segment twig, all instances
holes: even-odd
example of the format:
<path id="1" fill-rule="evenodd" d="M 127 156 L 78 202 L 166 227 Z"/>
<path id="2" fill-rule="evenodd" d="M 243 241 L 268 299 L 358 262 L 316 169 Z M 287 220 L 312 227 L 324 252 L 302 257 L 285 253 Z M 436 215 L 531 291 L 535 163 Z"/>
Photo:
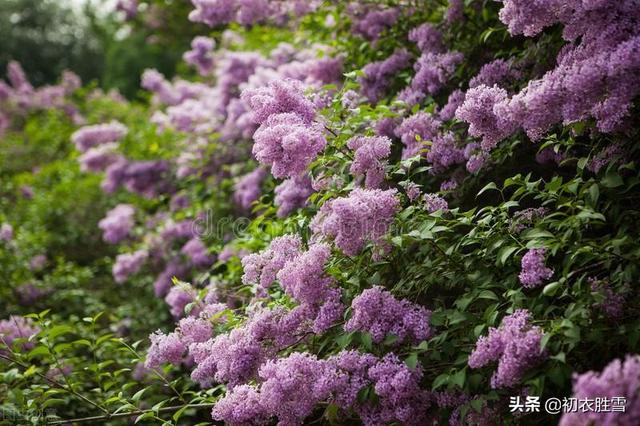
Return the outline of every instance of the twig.
<path id="1" fill-rule="evenodd" d="M 125 413 L 119 413 L 106 415 L 69 419 L 63 420 L 47 421 L 47 425 L 56 425 L 76 423 L 81 423 L 101 421 L 103 422 L 112 419 L 130 417 L 144 414 L 149 412 L 158 413 L 174 412 L 184 408 L 211 408 L 216 404 L 210 403 L 205 403 L 201 404 L 188 404 L 179 406 L 163 407 L 156 410 L 137 410 Z"/>
<path id="2" fill-rule="evenodd" d="M 35 374 L 50 383 L 54 386 L 67 391 L 87 403 L 97 408 L 103 412 L 108 414 L 110 412 L 108 410 L 81 394 L 77 392 L 71 388 L 68 388 L 59 382 L 45 375 L 35 371 Z M 4 359 L 19 366 L 26 370 L 30 367 L 29 366 L 13 358 L 0 353 L 0 358 Z"/>

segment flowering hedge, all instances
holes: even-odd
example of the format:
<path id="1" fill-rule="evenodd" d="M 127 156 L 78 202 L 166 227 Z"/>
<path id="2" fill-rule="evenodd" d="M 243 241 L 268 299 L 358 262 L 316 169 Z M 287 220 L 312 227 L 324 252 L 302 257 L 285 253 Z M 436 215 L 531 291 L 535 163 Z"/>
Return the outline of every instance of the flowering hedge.
<path id="1" fill-rule="evenodd" d="M 635 302 L 640 263 L 637 154 L 640 53 L 640 8 L 635 0 L 362 2 L 194 0 L 189 21 L 207 25 L 211 32 L 197 36 L 183 58 L 191 70 L 171 81 L 153 69 L 140 76 L 149 103 L 129 103 L 117 95 L 83 88 L 67 73 L 59 86 L 33 89 L 17 64 L 11 65 L 9 84 L 0 84 L 0 124 L 9 147 L 2 152 L 3 194 L 0 236 L 7 320 L 0 322 L 3 409 L 19 414 L 38 407 L 28 421 L 90 422 L 192 424 L 219 421 L 233 425 L 325 423 L 402 424 L 638 424 L 640 417 L 640 310 Z M 625 398 L 625 411 L 512 412 L 511 397 L 570 398 Z M 146 10 L 134 1 L 118 2 L 127 20 Z"/>

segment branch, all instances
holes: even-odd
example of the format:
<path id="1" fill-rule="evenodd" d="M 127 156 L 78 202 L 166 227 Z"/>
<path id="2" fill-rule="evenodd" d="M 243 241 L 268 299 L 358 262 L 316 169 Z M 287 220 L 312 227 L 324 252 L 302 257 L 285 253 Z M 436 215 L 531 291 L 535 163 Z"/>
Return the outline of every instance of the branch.
<path id="1" fill-rule="evenodd" d="M 151 412 L 156 413 L 174 412 L 184 408 L 212 408 L 216 404 L 210 403 L 206 403 L 202 404 L 188 404 L 179 406 L 163 407 L 156 410 L 137 410 L 125 413 L 109 414 L 105 415 L 61 420 L 49 421 L 45 424 L 52 425 L 56 425 L 102 421 L 106 421 L 111 419 L 131 417 Z"/>
<path id="2" fill-rule="evenodd" d="M 87 398 L 83 395 L 77 392 L 71 388 L 68 388 L 59 382 L 42 374 L 35 370 L 35 374 L 48 382 L 54 386 L 67 391 L 87 403 L 97 408 L 103 412 L 109 414 L 108 410 L 96 403 Z M 26 370 L 30 367 L 29 366 L 13 358 L 0 353 L 0 358 L 4 359 L 19 366 Z"/>

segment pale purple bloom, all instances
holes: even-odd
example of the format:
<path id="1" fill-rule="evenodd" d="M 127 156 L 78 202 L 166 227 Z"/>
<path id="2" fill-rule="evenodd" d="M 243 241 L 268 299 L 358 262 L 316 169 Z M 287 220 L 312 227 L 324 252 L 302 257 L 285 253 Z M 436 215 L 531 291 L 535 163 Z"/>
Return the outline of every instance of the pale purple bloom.
<path id="1" fill-rule="evenodd" d="M 167 363 L 178 365 L 182 362 L 186 347 L 178 333 L 174 332 L 166 335 L 158 331 L 149 336 L 151 341 L 151 346 L 148 351 L 144 366 L 147 368 L 152 369 Z"/>
<path id="2" fill-rule="evenodd" d="M 242 93 L 242 99 L 250 108 L 252 112 L 254 121 L 258 123 L 263 123 L 268 120 L 271 116 L 284 113 L 292 113 L 299 117 L 304 122 L 309 123 L 314 120 L 316 113 L 313 103 L 304 96 L 305 86 L 300 81 L 291 79 L 271 81 L 268 85 L 255 89 L 245 89 Z"/>
<path id="3" fill-rule="evenodd" d="M 382 61 L 373 62 L 367 65 L 362 69 L 364 76 L 358 78 L 361 88 L 361 93 L 372 102 L 377 102 L 384 97 L 391 85 L 391 80 L 396 76 L 398 72 L 408 67 L 410 63 L 411 54 L 404 49 L 398 49 L 390 56 Z"/>
<path id="4" fill-rule="evenodd" d="M 215 260 L 215 256 L 209 254 L 208 249 L 200 239 L 196 237 L 194 237 L 187 242 L 181 249 L 181 252 L 186 255 L 194 266 L 198 268 L 205 268 L 210 266 Z"/>
<path id="5" fill-rule="evenodd" d="M 573 391 L 572 397 L 579 401 L 588 399 L 593 401 L 597 398 L 606 398 L 610 401 L 617 397 L 624 398 L 624 410 L 620 411 L 612 410 L 598 412 L 594 410 L 578 410 L 564 413 L 560 421 L 559 426 L 584 426 L 588 425 L 615 426 L 633 426 L 640 423 L 640 398 L 638 394 L 640 387 L 640 357 L 636 355 L 628 355 L 624 361 L 617 359 L 610 362 L 601 372 L 591 371 L 574 376 Z"/>
<path id="6" fill-rule="evenodd" d="M 81 155 L 78 159 L 81 171 L 86 172 L 100 172 L 104 171 L 112 164 L 118 161 L 120 157 L 116 152 L 118 145 L 115 143 L 106 143 L 89 149 Z"/>
<path id="7" fill-rule="evenodd" d="M 531 315 L 527 310 L 521 309 L 503 319 L 499 328 L 490 328 L 488 336 L 481 336 L 476 343 L 476 347 L 469 357 L 468 364 L 473 369 L 480 368 L 497 361 L 498 367 L 491 379 L 491 385 L 494 389 L 506 387 L 512 387 L 518 384 L 529 369 L 535 367 L 546 358 L 546 354 L 541 347 L 542 331 L 539 327 L 531 325 Z"/>
<path id="8" fill-rule="evenodd" d="M 126 204 L 120 204 L 106 213 L 106 217 L 99 221 L 98 226 L 103 232 L 103 240 L 111 244 L 116 244 L 128 237 L 135 223 L 134 221 L 135 209 L 132 205 Z"/>
<path id="9" fill-rule="evenodd" d="M 371 189 L 379 188 L 384 180 L 385 172 L 386 160 L 391 151 L 391 140 L 383 136 L 375 136 L 371 137 L 365 136 L 357 136 L 347 140 L 347 147 L 354 151 L 354 159 L 350 167 L 350 173 L 356 177 L 364 176 L 364 187 Z"/>
<path id="10" fill-rule="evenodd" d="M 112 269 L 114 279 L 117 283 L 121 283 L 127 280 L 132 275 L 138 272 L 148 257 L 148 251 L 142 249 L 132 253 L 121 254 L 117 256 Z"/>
<path id="11" fill-rule="evenodd" d="M 38 271 L 42 269 L 43 269 L 47 262 L 47 258 L 45 254 L 40 254 L 31 258 L 29 262 L 29 266 L 32 271 Z"/>
<path id="12" fill-rule="evenodd" d="M 26 341 L 14 347 L 14 343 L 16 339 L 28 339 L 40 332 L 41 330 L 38 326 L 34 324 L 32 319 L 13 315 L 6 319 L 0 321 L 0 354 L 7 353 L 7 348 L 10 352 L 11 350 L 27 351 L 31 349 L 35 346 L 35 342 Z"/>
<path id="13" fill-rule="evenodd" d="M 295 210 L 306 205 L 308 197 L 314 193 L 310 177 L 306 174 L 297 177 L 288 179 L 284 181 L 276 187 L 274 193 L 275 193 L 274 204 L 278 207 L 277 216 L 282 218 L 287 216 Z"/>
<path id="14" fill-rule="evenodd" d="M 200 75 L 204 76 L 209 74 L 212 70 L 214 65 L 212 52 L 215 46 L 215 41 L 209 37 L 197 36 L 192 40 L 191 45 L 192 50 L 188 51 L 183 54 L 183 58 L 187 63 L 196 67 Z"/>
<path id="15" fill-rule="evenodd" d="M 352 301 L 352 316 L 345 325 L 345 331 L 362 331 L 370 333 L 373 341 L 380 344 L 387 335 L 397 336 L 399 343 L 404 341 L 417 342 L 428 339 L 433 333 L 429 323 L 432 312 L 423 307 L 405 300 L 398 300 L 392 294 L 381 287 L 378 286 L 365 290 Z"/>
<path id="16" fill-rule="evenodd" d="M 409 40 L 417 44 L 420 51 L 424 53 L 429 52 L 438 53 L 443 51 L 444 47 L 442 38 L 442 34 L 432 23 L 425 23 L 411 30 L 408 36 Z"/>
<path id="17" fill-rule="evenodd" d="M 440 196 L 431 192 L 430 194 L 424 194 L 423 198 L 425 203 L 426 210 L 430 213 L 433 213 L 437 211 L 448 211 L 448 204 L 446 200 Z"/>
<path id="18" fill-rule="evenodd" d="M 521 271 L 519 275 L 519 279 L 523 286 L 527 288 L 533 288 L 542 285 L 544 282 L 552 277 L 554 272 L 552 269 L 545 266 L 545 261 L 546 249 L 542 248 L 535 248 L 529 250 L 523 257 L 521 263 Z"/>
<path id="19" fill-rule="evenodd" d="M 409 117 L 404 119 L 400 125 L 395 130 L 395 134 L 402 140 L 404 147 L 402 154 L 402 159 L 407 159 L 419 154 L 422 149 L 425 148 L 424 142 L 433 141 L 438 135 L 439 129 L 442 123 L 431 114 L 424 112 L 419 112 Z"/>
<path id="20" fill-rule="evenodd" d="M 354 189 L 347 197 L 330 200 L 323 205 L 312 221 L 311 227 L 314 233 L 332 239 L 336 245 L 348 256 L 355 256 L 362 250 L 367 242 L 371 242 L 377 245 L 381 243 L 399 208 L 399 201 L 397 197 L 397 191 L 393 189 L 384 191 L 380 190 Z"/>
<path id="21" fill-rule="evenodd" d="M 3 223 L 0 227 L 0 241 L 9 242 L 13 240 L 14 236 L 14 232 L 13 228 L 10 224 L 6 223 Z"/>
<path id="22" fill-rule="evenodd" d="M 269 287 L 276 277 L 276 275 L 284 266 L 286 262 L 295 258 L 301 253 L 301 240 L 299 236 L 289 235 L 274 238 L 268 248 L 258 253 L 250 254 L 244 257 L 242 261 L 244 272 L 242 279 L 243 283 L 248 284 L 256 283 L 265 288 Z"/>
<path id="23" fill-rule="evenodd" d="M 382 32 L 386 29 L 393 26 L 397 20 L 399 16 L 398 10 L 394 8 L 382 10 L 373 10 L 367 13 L 362 18 L 355 18 L 351 28 L 353 33 L 357 34 L 370 41 L 377 40 Z"/>
<path id="24" fill-rule="evenodd" d="M 283 113 L 270 116 L 254 134 L 254 143 L 252 151 L 257 160 L 262 164 L 270 166 L 272 175 L 277 178 L 294 177 L 301 175 L 315 158 L 325 147 L 327 142 L 323 134 L 322 126 L 316 123 L 309 123 L 295 113 Z"/>
<path id="25" fill-rule="evenodd" d="M 266 178 L 267 172 L 264 168 L 258 167 L 253 171 L 241 177 L 234 186 L 234 196 L 233 194 L 234 201 L 242 210 L 247 211 L 249 210 L 254 202 L 258 200 L 261 194 L 261 187 L 262 181 Z"/>
<path id="26" fill-rule="evenodd" d="M 72 134 L 71 139 L 74 144 L 79 151 L 84 153 L 90 148 L 103 144 L 117 142 L 123 138 L 127 132 L 127 128 L 121 123 L 117 121 L 111 121 L 110 123 L 87 126 L 83 127 Z"/>

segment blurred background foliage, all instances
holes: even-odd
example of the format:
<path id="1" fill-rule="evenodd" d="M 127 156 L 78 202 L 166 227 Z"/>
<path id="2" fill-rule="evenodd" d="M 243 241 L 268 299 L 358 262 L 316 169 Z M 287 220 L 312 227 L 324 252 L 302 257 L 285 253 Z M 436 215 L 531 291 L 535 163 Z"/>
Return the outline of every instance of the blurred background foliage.
<path id="1" fill-rule="evenodd" d="M 186 24 L 191 2 L 184 0 L 152 0 L 139 3 L 140 14 L 126 21 L 124 15 L 114 10 L 115 3 L 103 0 L 1 0 L 0 5 L 0 78 L 5 78 L 8 61 L 15 60 L 22 64 L 32 83 L 36 86 L 55 83 L 63 70 L 70 69 L 77 73 L 85 84 L 93 82 L 104 90 L 117 89 L 130 100 L 138 95 L 139 79 L 143 69 L 154 67 L 170 78 L 175 75 L 178 62 L 194 36 L 206 32 L 198 24 Z"/>

